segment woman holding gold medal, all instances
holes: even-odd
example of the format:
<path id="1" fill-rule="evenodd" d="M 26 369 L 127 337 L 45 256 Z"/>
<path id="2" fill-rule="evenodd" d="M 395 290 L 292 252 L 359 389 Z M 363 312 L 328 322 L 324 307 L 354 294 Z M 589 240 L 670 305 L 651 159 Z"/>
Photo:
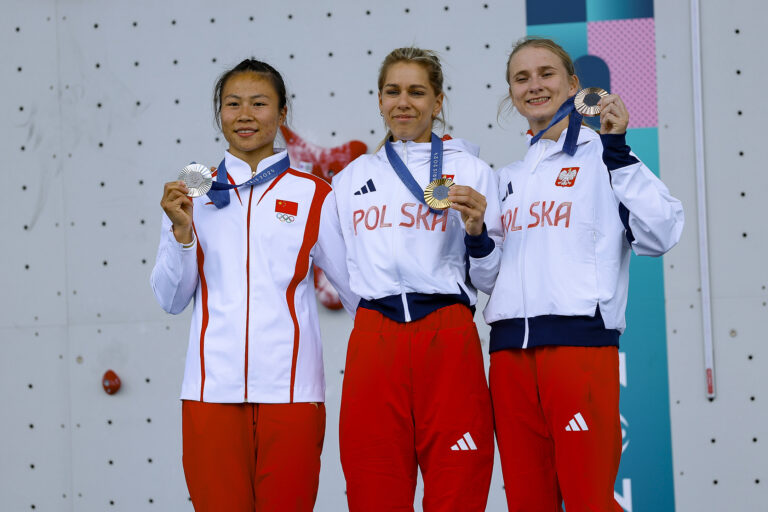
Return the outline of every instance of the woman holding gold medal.
<path id="1" fill-rule="evenodd" d="M 196 511 L 312 511 L 316 498 L 325 425 L 323 362 L 311 268 L 313 262 L 323 268 L 349 311 L 355 311 L 358 299 L 349 291 L 343 239 L 340 234 L 333 191 L 322 179 L 290 168 L 287 151 L 273 148 L 277 132 L 287 113 L 284 79 L 271 65 L 248 58 L 219 77 L 214 94 L 215 116 L 229 147 L 214 177 L 203 165 L 185 167 L 180 180 L 166 183 L 161 205 L 164 211 L 162 236 L 150 283 L 159 302 L 168 313 L 178 314 L 195 298 L 182 392 L 183 462 L 188 488 Z"/>
<path id="2" fill-rule="evenodd" d="M 639 255 L 661 256 L 678 242 L 683 226 L 683 208 L 658 178 L 631 152 L 624 139 L 630 115 L 620 97 L 601 90 L 579 91 L 579 81 L 569 54 L 551 40 L 531 38 L 518 42 L 508 59 L 506 73 L 512 105 L 529 123 L 530 146 L 524 159 L 499 170 L 504 246 L 499 275 L 484 315 L 491 328 L 491 353 L 490 382 L 498 443 L 509 510 L 531 512 L 561 510 L 563 499 L 568 512 L 622 511 L 612 495 L 622 448 L 619 408 L 619 337 L 625 326 L 630 250 Z M 600 134 L 581 124 L 581 113 L 600 116 Z"/>
<path id="3" fill-rule="evenodd" d="M 424 478 L 424 511 L 485 511 L 493 461 L 493 433 L 492 414 L 479 339 L 473 317 L 478 288 L 489 293 L 498 270 L 501 229 L 497 195 L 498 183 L 491 169 L 476 157 L 477 148 L 463 141 L 432 134 L 434 121 L 440 118 L 444 98 L 442 68 L 435 53 L 415 48 L 399 48 L 390 53 L 381 65 L 378 83 L 380 112 L 389 131 L 385 142 L 375 154 L 360 156 L 332 180 L 345 242 L 352 290 L 362 297 L 348 347 L 341 408 L 340 449 L 350 512 L 412 510 L 419 467 Z"/>

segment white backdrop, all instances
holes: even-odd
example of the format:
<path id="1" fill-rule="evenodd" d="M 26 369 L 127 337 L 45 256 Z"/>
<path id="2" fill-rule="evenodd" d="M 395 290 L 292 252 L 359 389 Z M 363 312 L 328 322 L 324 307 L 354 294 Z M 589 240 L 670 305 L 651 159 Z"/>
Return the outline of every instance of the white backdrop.
<path id="1" fill-rule="evenodd" d="M 450 133 L 481 144 L 481 156 L 497 168 L 523 154 L 522 121 L 515 116 L 498 125 L 496 108 L 506 89 L 502 72 L 511 43 L 525 34 L 524 1 L 280 2 L 234 0 L 224 5 L 198 0 L 124 3 L 89 0 L 0 0 L 0 92 L 2 175 L 6 195 L 0 206 L 3 262 L 0 279 L 0 510 L 191 510 L 181 467 L 179 393 L 189 316 L 170 317 L 158 308 L 147 284 L 159 235 L 161 185 L 191 160 L 216 164 L 224 147 L 213 126 L 210 99 L 215 76 L 250 55 L 272 63 L 284 74 L 292 99 L 291 127 L 307 140 L 328 148 L 356 138 L 374 148 L 384 133 L 375 98 L 377 68 L 391 48 L 412 44 L 440 51 L 446 71 Z M 767 111 L 759 99 L 767 72 L 757 50 L 767 43 L 760 22 L 767 9 L 757 0 L 739 0 L 722 7 L 708 2 L 702 11 L 709 212 L 718 398 L 710 404 L 704 397 L 690 94 L 690 38 L 687 2 L 656 3 L 660 122 L 661 177 L 686 206 L 687 228 L 681 244 L 665 260 L 675 491 L 677 510 L 759 510 L 765 506 L 768 427 L 760 384 L 765 385 L 768 272 L 760 260 L 768 246 L 760 201 L 768 180 L 760 168 L 758 124 Z M 327 380 L 328 425 L 317 511 L 345 511 L 344 482 L 338 458 L 337 418 L 349 319 L 321 308 Z M 122 377 L 123 390 L 108 397 L 100 387 L 100 376 L 110 367 Z M 504 510 L 501 475 L 497 465 L 487 510 Z M 487 329 L 478 313 L 482 339 L 487 341 Z"/>

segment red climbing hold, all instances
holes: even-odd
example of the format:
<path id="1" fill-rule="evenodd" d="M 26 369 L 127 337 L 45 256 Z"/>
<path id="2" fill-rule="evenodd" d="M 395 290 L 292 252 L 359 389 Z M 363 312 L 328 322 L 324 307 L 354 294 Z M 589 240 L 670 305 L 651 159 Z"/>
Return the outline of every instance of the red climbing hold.
<path id="1" fill-rule="evenodd" d="M 117 374 L 111 369 L 107 370 L 102 378 L 102 384 L 104 389 L 106 393 L 111 395 L 117 393 L 121 386 L 121 381 Z"/>

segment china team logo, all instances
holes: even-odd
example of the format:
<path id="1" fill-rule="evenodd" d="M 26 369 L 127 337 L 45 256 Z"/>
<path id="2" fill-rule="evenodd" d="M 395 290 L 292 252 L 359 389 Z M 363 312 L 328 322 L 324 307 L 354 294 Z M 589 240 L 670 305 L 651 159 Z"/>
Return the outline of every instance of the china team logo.
<path id="1" fill-rule="evenodd" d="M 556 186 L 565 187 L 572 187 L 574 183 L 580 167 L 571 167 L 569 168 L 562 168 L 557 177 L 555 184 Z"/>
<path id="2" fill-rule="evenodd" d="M 296 216 L 298 211 L 298 203 L 279 199 L 277 199 L 275 203 L 275 208 L 276 218 L 282 222 L 290 223 L 294 222 Z"/>

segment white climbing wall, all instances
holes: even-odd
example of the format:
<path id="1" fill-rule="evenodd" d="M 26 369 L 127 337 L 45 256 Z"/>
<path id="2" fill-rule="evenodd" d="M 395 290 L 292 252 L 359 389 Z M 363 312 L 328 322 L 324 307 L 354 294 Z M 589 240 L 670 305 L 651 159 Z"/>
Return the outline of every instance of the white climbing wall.
<path id="1" fill-rule="evenodd" d="M 0 150 L 5 157 L 0 172 L 5 194 L 0 206 L 0 440 L 0 511 L 190 511 L 182 469 L 179 394 L 190 315 L 168 316 L 155 304 L 148 282 L 158 240 L 161 186 L 191 160 L 216 164 L 224 147 L 213 125 L 211 98 L 215 76 L 247 56 L 273 63 L 285 76 L 291 100 L 290 126 L 307 141 L 329 148 L 357 138 L 373 149 L 384 133 L 375 98 L 379 62 L 394 47 L 412 45 L 439 50 L 446 68 L 448 132 L 481 144 L 481 156 L 498 169 L 523 153 L 522 120 L 515 115 L 497 122 L 497 107 L 507 88 L 502 73 L 510 47 L 526 33 L 525 1 L 279 1 L 213 3 L 200 0 L 109 2 L 93 0 L 0 0 Z M 689 2 L 655 2 L 661 177 L 686 206 L 687 226 L 682 243 L 664 259 L 676 510 L 683 511 L 764 510 L 768 432 L 765 396 L 768 272 L 762 260 L 768 246 L 761 205 L 768 178 L 761 165 L 760 123 L 767 111 L 761 95 L 767 72 L 761 53 L 767 42 L 761 25 L 768 8 L 756 0 L 736 0 L 730 3 L 702 2 L 705 133 L 717 399 L 705 400 L 692 129 Z M 352 326 L 344 313 L 321 309 L 327 379 L 328 423 L 317 511 L 346 511 L 343 477 L 338 457 L 337 421 L 347 334 Z M 498 460 L 487 510 L 505 511 Z M 122 390 L 111 397 L 101 389 L 100 378 L 110 368 L 122 378 Z M 483 339 L 488 331 L 477 314 Z"/>

